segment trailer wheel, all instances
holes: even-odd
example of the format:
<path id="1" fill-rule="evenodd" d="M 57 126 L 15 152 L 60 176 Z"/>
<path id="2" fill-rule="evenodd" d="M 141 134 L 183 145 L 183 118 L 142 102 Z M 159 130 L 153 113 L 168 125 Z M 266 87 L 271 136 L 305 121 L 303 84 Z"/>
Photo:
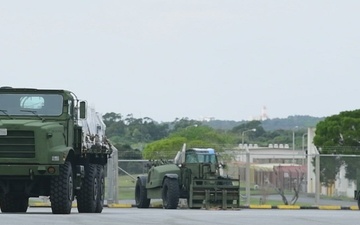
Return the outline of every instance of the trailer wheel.
<path id="1" fill-rule="evenodd" d="M 176 179 L 165 178 L 163 185 L 162 193 L 163 207 L 166 209 L 175 209 L 178 207 L 180 191 L 179 188 L 178 180 Z"/>
<path id="2" fill-rule="evenodd" d="M 84 181 L 80 189 L 77 194 L 77 204 L 78 212 L 81 213 L 93 213 L 97 210 L 96 209 L 98 197 L 98 190 L 99 182 L 97 168 L 96 164 L 89 164 L 85 166 L 85 174 Z"/>
<path id="3" fill-rule="evenodd" d="M 148 199 L 147 196 L 147 191 L 145 185 L 142 185 L 140 178 L 138 178 L 136 182 L 135 189 L 135 200 L 137 208 L 149 208 L 150 203 L 151 199 Z"/>
<path id="4" fill-rule="evenodd" d="M 50 192 L 51 209 L 53 214 L 70 214 L 72 206 L 72 202 L 74 198 L 73 181 L 73 173 L 71 163 L 68 161 L 61 165 L 60 166 L 60 175 L 56 176 L 51 179 Z"/>
<path id="5" fill-rule="evenodd" d="M 97 167 L 98 173 L 98 183 L 99 181 L 98 189 L 98 193 L 97 197 L 96 206 L 95 212 L 97 213 L 101 213 L 103 209 L 105 194 L 105 179 L 104 168 L 102 165 L 98 165 L 98 169 Z"/>
<path id="6" fill-rule="evenodd" d="M 1 210 L 3 213 L 7 213 L 7 212 L 11 213 L 16 212 L 26 212 L 28 207 L 28 197 L 24 196 L 19 196 L 12 193 L 10 194 L 8 194 L 1 196 L 0 200 L 0 204 Z"/>

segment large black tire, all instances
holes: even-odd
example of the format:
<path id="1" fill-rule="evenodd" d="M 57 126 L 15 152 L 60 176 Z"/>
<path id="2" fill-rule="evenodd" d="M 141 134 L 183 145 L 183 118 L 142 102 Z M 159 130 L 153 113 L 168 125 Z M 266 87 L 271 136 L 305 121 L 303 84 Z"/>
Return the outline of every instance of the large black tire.
<path id="1" fill-rule="evenodd" d="M 17 196 L 17 202 L 18 208 L 18 212 L 26 212 L 28 208 L 28 206 L 29 198 L 26 196 Z"/>
<path id="2" fill-rule="evenodd" d="M 180 191 L 178 181 L 179 180 L 175 179 L 165 178 L 163 185 L 162 193 L 163 207 L 163 208 L 168 209 L 175 209 L 178 207 Z"/>
<path id="3" fill-rule="evenodd" d="M 99 181 L 98 176 L 97 165 L 95 164 L 89 164 L 85 166 L 85 175 L 83 183 L 80 190 L 77 193 L 77 204 L 78 212 L 81 213 L 95 213 L 97 204 L 98 196 L 98 191 Z"/>
<path id="4" fill-rule="evenodd" d="M 137 208 L 149 208 L 151 199 L 148 199 L 147 196 L 147 190 L 144 183 L 143 185 L 139 177 L 136 182 L 135 189 L 135 200 Z"/>
<path id="5" fill-rule="evenodd" d="M 104 204 L 105 192 L 105 179 L 104 166 L 100 165 L 97 166 L 98 174 L 98 179 L 99 183 L 98 188 L 98 193 L 97 197 L 95 213 L 101 213 L 103 209 Z"/>
<path id="6" fill-rule="evenodd" d="M 51 180 L 50 194 L 51 208 L 53 214 L 70 214 L 72 206 L 72 202 L 74 199 L 74 184 L 72 167 L 71 163 L 67 161 L 62 165 L 60 165 L 60 173 L 58 176 L 54 176 Z"/>
<path id="7" fill-rule="evenodd" d="M 14 194 L 13 193 L 9 193 L 11 194 L 8 194 L 1 196 L 0 200 L 0 204 L 1 210 L 3 213 L 25 212 L 27 211 L 28 205 L 28 197 Z"/>

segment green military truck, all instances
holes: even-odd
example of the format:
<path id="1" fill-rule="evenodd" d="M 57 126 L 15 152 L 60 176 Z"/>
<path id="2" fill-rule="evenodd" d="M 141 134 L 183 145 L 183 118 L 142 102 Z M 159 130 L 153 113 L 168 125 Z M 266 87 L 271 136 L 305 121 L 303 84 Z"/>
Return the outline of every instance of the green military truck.
<path id="1" fill-rule="evenodd" d="M 104 205 L 105 181 L 105 167 L 113 149 L 105 136 L 105 125 L 98 114 L 83 101 L 78 100 L 75 94 L 69 91 L 63 90 L 20 88 L 0 87 L 0 207 L 2 212 L 27 212 L 29 197 L 49 196 L 53 214 L 70 214 L 73 202 L 76 196 L 77 209 L 81 213 L 101 213 Z"/>

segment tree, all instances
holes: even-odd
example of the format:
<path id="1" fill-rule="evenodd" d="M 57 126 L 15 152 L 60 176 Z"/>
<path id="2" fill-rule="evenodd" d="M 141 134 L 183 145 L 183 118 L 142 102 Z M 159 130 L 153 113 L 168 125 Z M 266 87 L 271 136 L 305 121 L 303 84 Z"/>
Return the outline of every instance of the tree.
<path id="1" fill-rule="evenodd" d="M 177 132 L 173 132 L 170 136 L 171 137 L 184 137 L 188 140 L 190 141 L 195 140 L 201 140 L 212 143 L 212 142 L 220 144 L 225 144 L 225 140 L 223 135 L 222 135 L 214 129 L 207 126 L 200 126 L 196 125 L 194 126 L 190 126 L 185 129 L 178 130 Z"/>
<path id="2" fill-rule="evenodd" d="M 196 120 L 194 120 L 190 119 L 186 117 L 184 118 L 180 118 L 182 119 L 176 118 L 171 124 L 173 127 L 172 132 L 176 132 L 181 130 L 183 129 L 187 129 L 188 127 L 199 126 L 201 125 L 201 122 Z"/>
<path id="3" fill-rule="evenodd" d="M 118 158 L 121 159 L 142 159 L 142 154 L 140 150 L 138 149 L 133 149 L 130 145 L 126 144 L 114 144 L 115 147 L 118 151 Z"/>
<path id="4" fill-rule="evenodd" d="M 251 129 L 256 129 L 256 136 L 259 136 L 264 134 L 265 132 L 261 124 L 261 121 L 255 120 L 245 123 L 239 125 L 234 127 L 232 130 L 233 133 L 241 134 L 244 131 Z"/>
<path id="5" fill-rule="evenodd" d="M 261 124 L 261 121 L 256 120 L 252 120 L 254 121 L 247 122 L 234 127 L 231 131 L 233 134 L 237 136 L 238 143 L 240 143 L 242 140 L 242 133 L 251 129 L 256 129 L 256 131 L 254 132 L 248 132 L 246 136 L 248 140 L 261 140 L 261 142 L 267 141 L 264 138 L 266 134 L 266 132 L 263 128 Z M 246 144 L 247 143 L 249 142 L 245 140 Z"/>
<path id="6" fill-rule="evenodd" d="M 177 151 L 181 150 L 182 145 L 186 142 L 186 138 L 182 137 L 175 137 L 171 138 L 167 138 L 153 142 L 149 144 L 144 148 L 143 153 L 143 158 L 148 159 L 171 159 L 175 158 Z"/>
<path id="7" fill-rule="evenodd" d="M 120 121 L 122 118 L 121 114 L 112 112 L 108 113 L 107 112 L 104 116 L 103 114 L 103 120 L 106 126 L 110 126 L 112 123 Z"/>
<path id="8" fill-rule="evenodd" d="M 110 137 L 116 136 L 123 137 L 125 133 L 125 127 L 126 127 L 122 118 L 121 114 L 116 114 L 118 113 L 110 112 L 112 113 L 107 113 L 104 115 L 103 116 L 103 120 L 106 126 L 106 133 L 107 137 L 112 138 Z"/>
<path id="9" fill-rule="evenodd" d="M 224 146 L 229 139 L 226 135 L 222 132 L 217 131 L 212 128 L 205 126 L 190 126 L 179 130 L 169 135 L 168 137 L 151 143 L 146 146 L 143 151 L 143 157 L 147 159 L 171 159 L 175 157 L 177 152 L 181 149 L 185 142 L 188 148 L 194 147 L 205 148 L 216 148 L 217 152 L 221 152 Z"/>
<path id="10" fill-rule="evenodd" d="M 103 116 L 103 119 L 107 127 L 106 134 L 112 141 L 116 140 L 115 144 L 116 143 L 127 144 L 131 144 L 146 143 L 166 137 L 169 133 L 169 125 L 165 123 L 164 124 L 160 124 L 148 117 L 140 118 L 134 118 L 132 114 L 128 114 L 124 119 L 120 114 L 112 113 L 108 113 Z"/>
<path id="11" fill-rule="evenodd" d="M 314 138 L 314 143 L 322 154 L 332 154 L 336 155 L 339 154 L 344 155 L 351 154 L 360 155 L 360 109 L 352 111 L 344 111 L 337 115 L 333 115 L 318 123 L 316 127 L 316 134 Z M 360 167 L 360 160 L 355 160 L 351 158 L 338 156 L 336 157 L 321 157 L 320 166 L 322 169 L 321 180 L 326 184 L 331 184 L 336 180 L 336 175 L 339 171 L 341 165 L 346 165 L 346 178 L 352 180 L 356 180 L 356 169 Z"/>

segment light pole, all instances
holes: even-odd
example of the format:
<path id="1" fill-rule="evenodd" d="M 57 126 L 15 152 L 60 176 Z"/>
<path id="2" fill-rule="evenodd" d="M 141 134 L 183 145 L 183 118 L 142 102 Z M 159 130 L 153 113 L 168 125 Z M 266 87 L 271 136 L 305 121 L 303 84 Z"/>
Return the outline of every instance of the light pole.
<path id="1" fill-rule="evenodd" d="M 307 155 L 305 151 L 305 136 L 307 136 L 307 133 L 304 133 L 302 136 L 302 151 L 304 155 L 303 161 L 304 159 L 303 166 L 305 164 L 305 160 L 307 157 Z"/>
<path id="2" fill-rule="evenodd" d="M 307 136 L 307 133 L 304 133 L 302 136 L 302 150 L 305 151 L 305 136 Z"/>
<path id="3" fill-rule="evenodd" d="M 245 170 L 246 176 L 246 204 L 249 205 L 250 205 L 250 153 L 248 148 L 244 148 L 244 136 L 246 132 L 250 132 L 250 131 L 254 132 L 257 130 L 254 128 L 242 132 L 242 148 L 246 149 L 246 172 Z"/>
<path id="4" fill-rule="evenodd" d="M 252 129 L 250 129 L 242 132 L 242 148 L 244 148 L 244 136 L 246 132 L 248 132 L 253 131 L 251 132 L 256 132 L 256 129 L 254 128 Z"/>
<path id="5" fill-rule="evenodd" d="M 293 130 L 292 135 L 293 135 L 292 138 L 293 144 L 292 142 L 293 154 L 293 158 L 292 163 L 295 163 L 295 157 L 294 159 L 295 149 L 295 131 L 298 127 L 299 126 L 295 126 Z"/>

